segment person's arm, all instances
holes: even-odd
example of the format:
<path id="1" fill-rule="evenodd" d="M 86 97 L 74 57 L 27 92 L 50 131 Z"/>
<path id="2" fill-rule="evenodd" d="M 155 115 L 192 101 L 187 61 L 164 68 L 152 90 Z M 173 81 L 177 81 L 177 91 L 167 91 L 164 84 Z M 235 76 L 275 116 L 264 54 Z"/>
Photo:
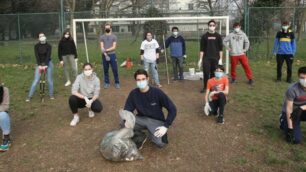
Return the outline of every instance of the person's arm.
<path id="1" fill-rule="evenodd" d="M 74 58 L 77 59 L 78 57 L 76 46 L 74 40 L 71 40 L 73 45 L 72 48 L 73 46 L 73 52 L 75 56 Z"/>
<path id="2" fill-rule="evenodd" d="M 182 43 L 183 56 L 184 55 L 186 55 L 186 48 L 185 41 L 183 37 L 181 37 Z"/>
<path id="3" fill-rule="evenodd" d="M 74 95 L 82 99 L 84 99 L 85 96 L 79 93 L 80 83 L 80 79 L 81 79 L 78 75 L 75 81 L 72 86 L 72 92 L 71 90 L 72 95 Z"/>
<path id="4" fill-rule="evenodd" d="M 244 34 L 244 51 L 247 52 L 248 51 L 250 46 L 250 42 L 246 34 Z"/>
<path id="5" fill-rule="evenodd" d="M 156 59 L 159 59 L 160 48 L 158 43 L 155 39 L 155 45 L 156 55 Z"/>
<path id="6" fill-rule="evenodd" d="M 211 89 L 206 89 L 205 97 L 204 100 L 205 98 L 205 103 L 208 103 L 209 102 L 208 98 L 210 90 Z"/>
<path id="7" fill-rule="evenodd" d="M 96 78 L 94 88 L 94 96 L 92 97 L 92 101 L 96 101 L 94 100 L 98 99 L 100 92 L 100 82 L 99 78 Z"/>
<path id="8" fill-rule="evenodd" d="M 125 104 L 124 109 L 125 110 L 129 111 L 133 113 L 133 112 L 135 109 L 136 108 L 135 103 L 133 100 L 133 91 L 130 92 Z"/>
<path id="9" fill-rule="evenodd" d="M 38 45 L 37 43 L 34 47 L 34 51 L 36 59 L 37 66 L 38 65 L 40 65 L 40 59 L 38 53 Z"/>
<path id="10" fill-rule="evenodd" d="M 274 41 L 273 54 L 277 54 L 279 46 L 279 33 L 280 35 L 279 31 L 276 35 L 276 37 Z"/>
<path id="11" fill-rule="evenodd" d="M 51 54 L 52 48 L 50 44 L 46 43 L 47 44 L 46 48 L 47 46 L 47 55 L 44 62 L 44 65 L 47 66 L 49 65 L 49 61 L 51 60 Z"/>
<path id="12" fill-rule="evenodd" d="M 164 48 L 168 48 L 171 42 L 171 37 L 170 37 L 166 40 L 165 45 L 166 47 Z M 163 47 L 162 49 L 164 49 Z"/>
<path id="13" fill-rule="evenodd" d="M 64 61 L 63 60 L 62 55 L 62 48 L 61 47 L 62 41 L 60 41 L 58 45 L 58 57 L 60 62 Z"/>
<path id="14" fill-rule="evenodd" d="M 231 38 L 230 34 L 226 36 L 223 40 L 223 44 L 226 48 L 227 50 L 231 51 L 230 44 L 230 38 Z"/>
<path id="15" fill-rule="evenodd" d="M 9 101 L 10 103 L 9 96 L 9 90 L 5 87 L 3 87 L 3 92 L 4 90 L 3 96 L 3 100 L 1 104 L 0 105 L 0 112 L 8 111 L 9 109 L 9 103 L 10 105 Z"/>
<path id="16" fill-rule="evenodd" d="M 291 35 L 292 35 L 291 38 L 292 36 L 291 41 L 291 45 L 293 53 L 294 56 L 296 52 L 296 42 L 295 37 L 293 31 Z"/>
<path id="17" fill-rule="evenodd" d="M 144 40 L 141 44 L 140 51 L 140 59 L 143 60 L 144 58 L 144 43 L 145 45 Z"/>
<path id="18" fill-rule="evenodd" d="M 160 90 L 160 96 L 159 96 L 162 106 L 166 108 L 168 112 L 168 114 L 165 122 L 164 125 L 167 128 L 169 128 L 173 122 L 176 116 L 177 112 L 176 106 L 175 106 L 171 100 L 165 93 Z"/>
<path id="19" fill-rule="evenodd" d="M 218 38 L 218 42 L 219 56 L 222 63 L 223 55 L 223 44 L 221 35 L 219 35 Z"/>
<path id="20" fill-rule="evenodd" d="M 204 37 L 204 34 L 201 38 L 200 43 L 200 47 L 199 60 L 201 60 L 204 56 L 204 51 L 206 47 L 206 41 Z"/>
<path id="21" fill-rule="evenodd" d="M 286 103 L 286 112 L 287 124 L 289 129 L 293 129 L 293 125 L 291 117 L 291 115 L 293 111 L 293 100 L 288 100 L 287 98 Z"/>

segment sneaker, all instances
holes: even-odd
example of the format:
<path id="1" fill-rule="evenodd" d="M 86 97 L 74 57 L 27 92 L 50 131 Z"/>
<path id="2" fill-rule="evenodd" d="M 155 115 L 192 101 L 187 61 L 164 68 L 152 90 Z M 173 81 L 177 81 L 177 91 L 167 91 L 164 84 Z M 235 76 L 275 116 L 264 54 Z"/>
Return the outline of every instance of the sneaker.
<path id="1" fill-rule="evenodd" d="M 77 124 L 78 122 L 79 124 L 79 116 L 78 115 L 74 115 L 74 116 L 71 122 L 70 121 L 70 126 L 76 126 Z"/>
<path id="2" fill-rule="evenodd" d="M 93 111 L 89 110 L 88 114 L 89 118 L 91 118 L 95 117 L 95 113 Z"/>
<path id="3" fill-rule="evenodd" d="M 118 83 L 116 83 L 115 86 L 116 89 L 120 89 L 120 84 Z"/>
<path id="4" fill-rule="evenodd" d="M 161 84 L 157 84 L 158 89 L 159 88 L 162 88 L 162 85 Z"/>
<path id="5" fill-rule="evenodd" d="M 235 84 L 236 82 L 235 78 L 234 80 L 233 78 L 230 82 L 231 84 Z"/>
<path id="6" fill-rule="evenodd" d="M 104 83 L 104 89 L 108 89 L 110 86 L 110 84 L 106 83 Z"/>
<path id="7" fill-rule="evenodd" d="M 50 96 L 50 100 L 54 100 L 56 98 L 54 96 Z"/>
<path id="8" fill-rule="evenodd" d="M 11 145 L 11 140 L 3 140 L 3 142 L 0 146 L 0 152 L 4 152 L 8 151 Z"/>
<path id="9" fill-rule="evenodd" d="M 30 102 L 31 98 L 28 98 L 24 101 L 29 102 Z"/>
<path id="10" fill-rule="evenodd" d="M 249 85 L 252 86 L 254 85 L 254 82 L 251 78 L 248 82 Z"/>
<path id="11" fill-rule="evenodd" d="M 71 85 L 71 83 L 69 79 L 65 84 L 66 87 L 70 85 Z"/>
<path id="12" fill-rule="evenodd" d="M 217 123 L 222 124 L 224 124 L 224 119 L 223 115 L 219 115 L 217 118 Z"/>

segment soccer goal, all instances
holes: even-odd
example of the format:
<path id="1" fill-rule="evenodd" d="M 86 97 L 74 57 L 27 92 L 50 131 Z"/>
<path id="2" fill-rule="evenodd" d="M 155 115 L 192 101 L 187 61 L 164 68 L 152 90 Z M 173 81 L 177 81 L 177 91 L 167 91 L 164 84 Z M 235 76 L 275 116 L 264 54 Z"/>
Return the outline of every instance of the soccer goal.
<path id="1" fill-rule="evenodd" d="M 197 68 L 197 63 L 199 55 L 200 43 L 201 36 L 208 31 L 208 26 L 207 24 L 209 20 L 214 19 L 217 24 L 216 31 L 224 37 L 229 34 L 229 16 L 199 16 L 195 17 L 166 17 L 144 18 L 101 18 L 79 19 L 73 19 L 73 36 L 79 52 L 79 57 L 86 57 L 86 61 L 93 61 L 99 63 L 101 62 L 101 53 L 99 39 L 100 35 L 103 34 L 104 26 L 105 23 L 111 23 L 113 32 L 118 37 L 116 53 L 119 65 L 128 57 L 130 57 L 136 65 L 139 61 L 139 55 L 141 42 L 144 40 L 144 34 L 147 30 L 153 32 L 155 38 L 158 42 L 160 46 L 164 46 L 164 42 L 172 33 L 171 28 L 175 26 L 179 28 L 179 34 L 185 39 L 186 45 L 186 53 L 187 57 L 185 60 L 185 66 L 184 70 L 188 72 L 188 68 Z M 162 54 L 160 60 L 160 64 L 157 66 L 161 77 L 167 74 L 167 78 L 172 77 L 172 64 L 169 50 Z M 224 49 L 223 64 L 225 64 L 227 74 L 229 70 L 229 53 Z M 165 54 L 168 56 L 165 58 Z"/>

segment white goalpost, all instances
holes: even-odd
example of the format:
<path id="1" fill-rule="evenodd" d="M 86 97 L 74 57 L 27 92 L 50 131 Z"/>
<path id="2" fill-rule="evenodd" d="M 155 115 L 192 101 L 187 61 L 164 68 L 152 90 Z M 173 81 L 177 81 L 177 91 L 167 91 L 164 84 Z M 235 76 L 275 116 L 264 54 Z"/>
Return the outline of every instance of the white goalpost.
<path id="1" fill-rule="evenodd" d="M 78 43 L 77 38 L 78 38 L 77 29 L 77 23 L 80 23 L 82 25 L 83 35 L 82 35 L 84 39 L 85 51 L 87 61 L 89 61 L 87 44 L 86 37 L 86 32 L 84 27 L 84 23 L 87 22 L 91 23 L 106 22 L 113 22 L 117 23 L 118 26 L 120 26 L 120 22 L 125 24 L 128 22 L 137 22 L 142 24 L 146 22 L 147 21 L 169 21 L 173 22 L 172 26 L 175 26 L 175 24 L 184 25 L 187 31 L 188 29 L 187 25 L 188 26 L 194 25 L 193 26 L 196 30 L 192 32 L 197 32 L 196 39 L 200 39 L 198 38 L 207 31 L 207 22 L 212 19 L 216 21 L 219 26 L 218 28 L 218 32 L 223 36 L 225 36 L 229 34 L 229 16 L 196 16 L 194 17 L 163 17 L 141 18 L 103 18 L 73 19 L 73 37 L 76 45 L 76 47 Z M 224 55 L 223 60 L 225 56 L 225 64 L 226 72 L 228 75 L 229 69 L 229 54 L 227 50 L 226 50 Z M 196 53 L 198 58 L 199 49 L 198 49 Z M 189 50 L 187 49 L 186 48 L 187 54 L 189 54 Z M 116 31 L 121 33 L 124 33 L 120 30 Z M 175 21 L 179 21 L 179 23 L 174 23 Z M 129 29 L 129 31 L 131 26 L 130 25 L 128 29 L 125 30 L 125 31 Z M 167 78 L 168 76 L 168 70 L 167 72 Z M 182 35 L 185 36 L 186 34 Z M 139 50 L 138 48 L 137 51 Z"/>

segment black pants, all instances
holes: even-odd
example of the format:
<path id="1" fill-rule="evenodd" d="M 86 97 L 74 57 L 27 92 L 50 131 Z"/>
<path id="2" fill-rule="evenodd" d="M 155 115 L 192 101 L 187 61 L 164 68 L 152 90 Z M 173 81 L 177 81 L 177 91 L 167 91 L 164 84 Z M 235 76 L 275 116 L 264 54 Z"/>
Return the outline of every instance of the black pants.
<path id="1" fill-rule="evenodd" d="M 207 86 L 207 82 L 210 78 L 214 77 L 214 73 L 216 69 L 216 67 L 218 63 L 218 59 L 216 58 L 210 58 L 204 57 L 203 66 L 203 76 L 204 90 L 206 90 Z"/>
<path id="2" fill-rule="evenodd" d="M 85 99 L 82 99 L 74 95 L 71 95 L 69 99 L 69 102 L 70 108 L 73 114 L 76 114 L 78 112 L 78 108 L 82 108 L 86 107 L 86 103 Z M 102 111 L 103 107 L 101 103 L 97 98 L 92 104 L 90 108 L 92 111 L 98 113 Z M 90 97 L 89 99 L 91 99 Z"/>
<path id="3" fill-rule="evenodd" d="M 209 104 L 212 110 L 212 112 L 211 113 L 215 115 L 217 115 L 218 110 L 219 108 L 219 115 L 222 115 L 223 117 L 224 113 L 224 109 L 226 102 L 226 97 L 224 93 L 219 93 L 218 95 L 218 99 L 214 100 L 212 100 Z"/>
<path id="4" fill-rule="evenodd" d="M 284 61 L 286 61 L 287 69 L 287 81 L 291 81 L 292 74 L 292 70 L 293 56 L 292 54 L 277 54 L 276 58 L 277 62 L 277 80 L 281 80 L 282 74 L 282 68 Z"/>

